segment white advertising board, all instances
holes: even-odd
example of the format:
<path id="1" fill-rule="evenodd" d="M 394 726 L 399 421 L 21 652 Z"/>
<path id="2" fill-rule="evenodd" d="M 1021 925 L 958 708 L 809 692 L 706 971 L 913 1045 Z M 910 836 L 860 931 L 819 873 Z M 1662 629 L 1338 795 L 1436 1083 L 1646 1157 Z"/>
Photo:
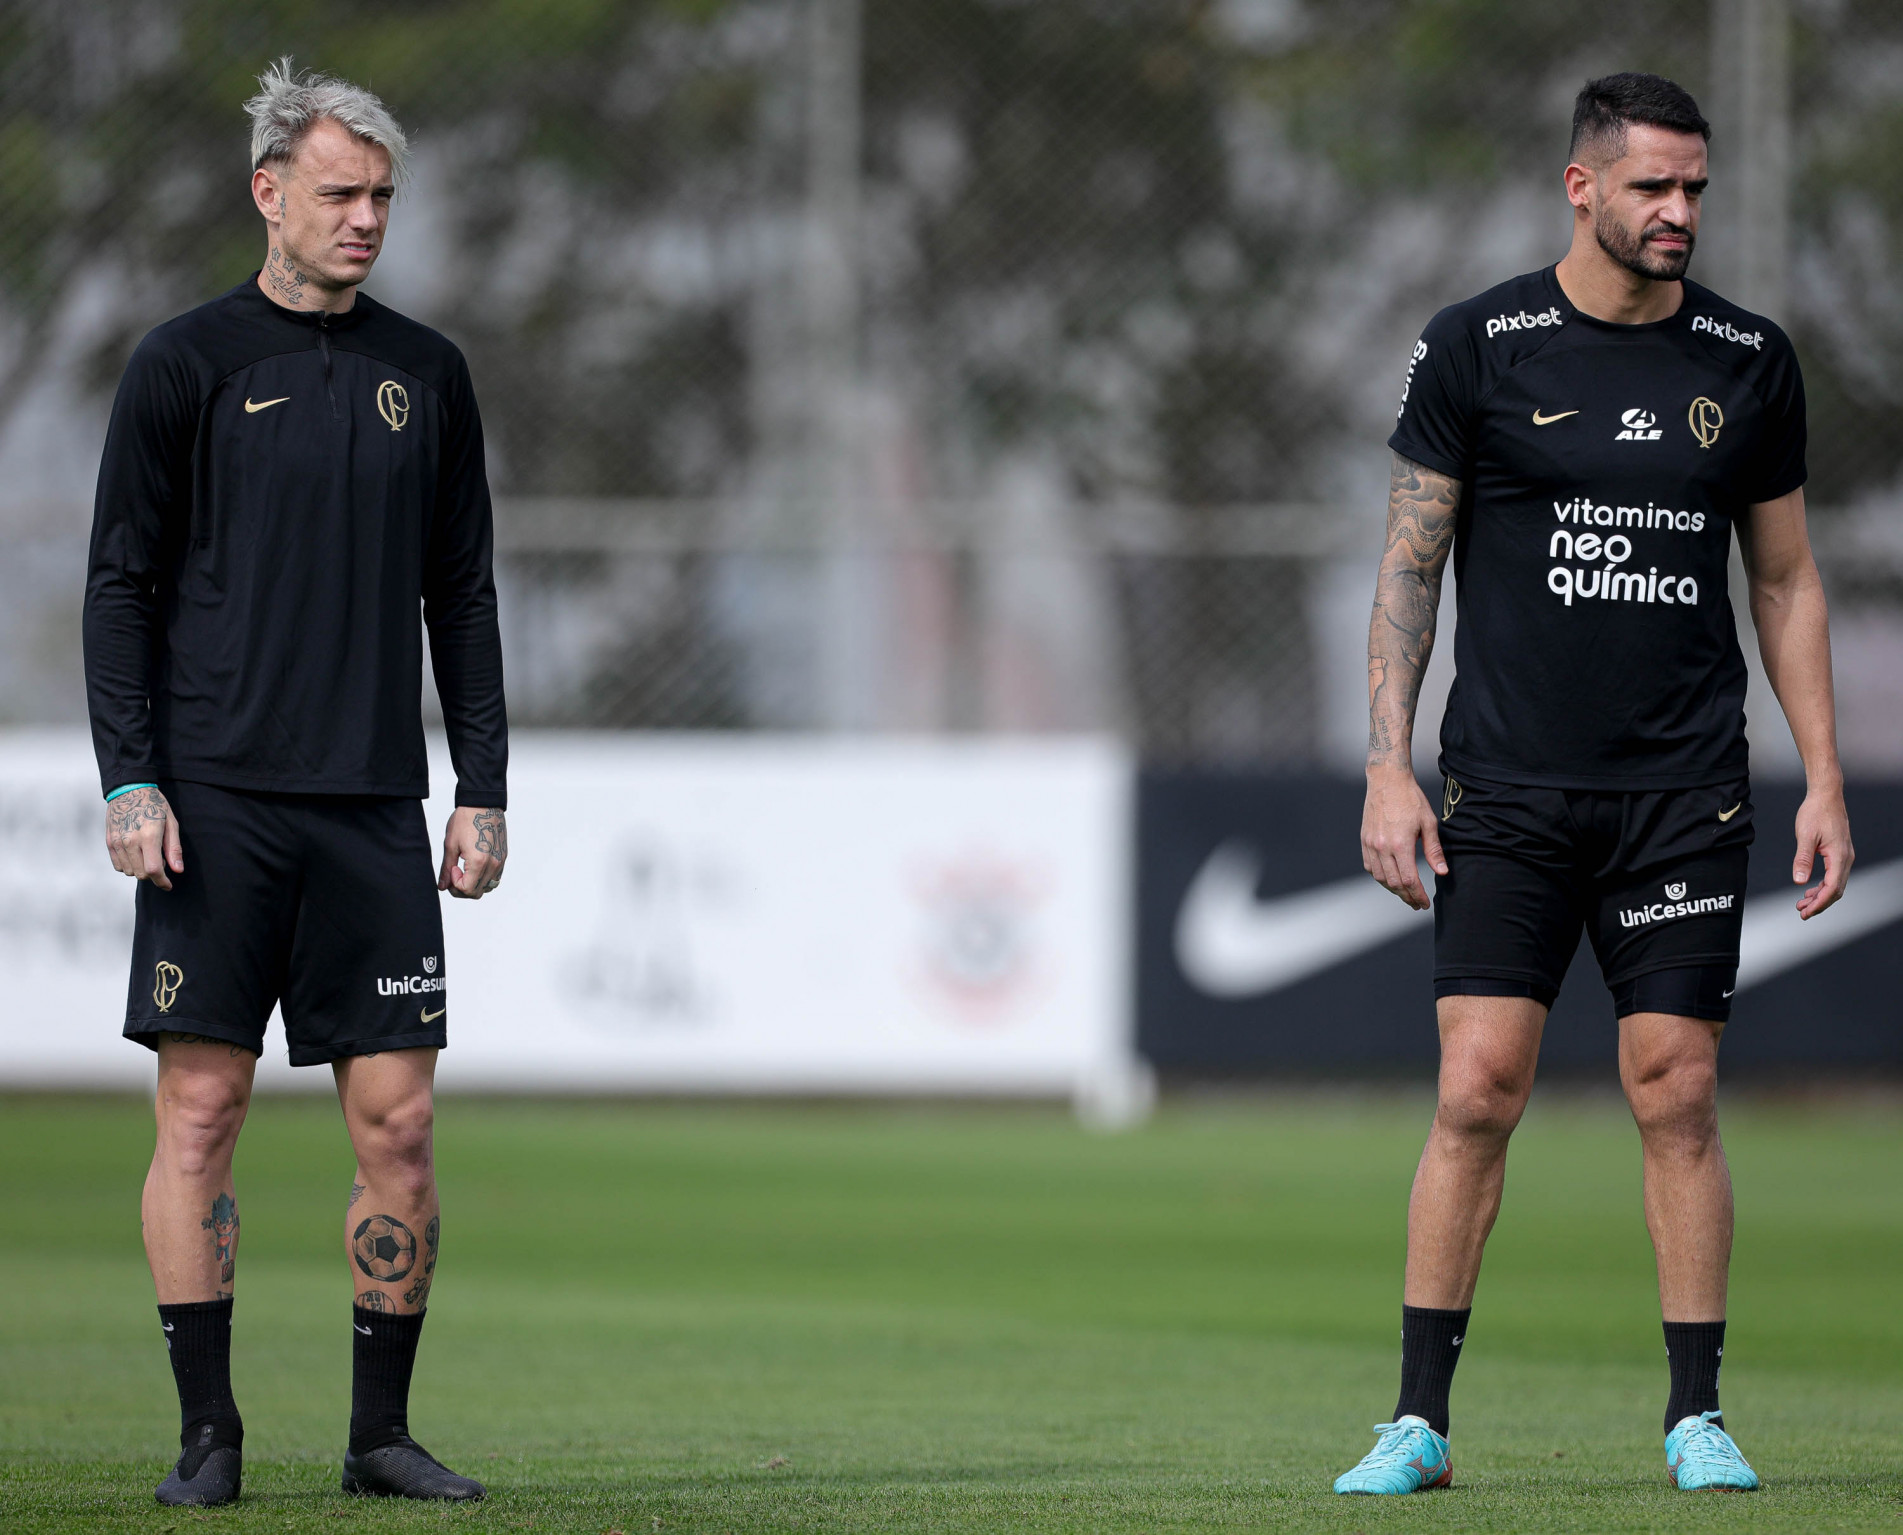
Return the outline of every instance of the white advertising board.
<path id="1" fill-rule="evenodd" d="M 502 890 L 480 903 L 444 900 L 450 1043 L 439 1068 L 445 1089 L 644 1092 L 1066 1094 L 1111 1119 L 1141 1108 L 1130 1021 L 1131 764 L 1115 744 L 1097 740 L 970 742 L 517 734 L 511 767 L 511 860 Z M 0 1083 L 96 1085 L 150 1083 L 151 1056 L 122 1038 L 133 891 L 107 864 L 90 747 L 82 731 L 0 734 L 0 973 L 10 977 L 10 1006 L 0 1013 Z M 275 1019 L 260 1074 L 261 1084 L 328 1086 L 329 1072 L 289 1069 Z M 449 813 L 449 764 L 438 750 L 429 818 L 435 835 Z"/>

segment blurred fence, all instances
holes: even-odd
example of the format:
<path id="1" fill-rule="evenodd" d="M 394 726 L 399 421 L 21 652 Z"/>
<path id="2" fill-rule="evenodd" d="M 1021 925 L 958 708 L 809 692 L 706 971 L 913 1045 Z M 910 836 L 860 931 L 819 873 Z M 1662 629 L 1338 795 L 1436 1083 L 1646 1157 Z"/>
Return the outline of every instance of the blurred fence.
<path id="1" fill-rule="evenodd" d="M 0 571 L 0 713 L 19 720 L 76 716 L 78 550 L 109 391 L 143 329 L 245 277 L 263 253 L 245 191 L 244 95 L 277 53 L 373 84 L 410 128 L 419 154 L 371 291 L 449 333 L 470 355 L 489 429 L 514 714 L 523 722 L 624 726 L 950 731 L 1116 729 L 1156 761 L 1342 765 L 1358 759 L 1365 617 L 1386 483 L 1385 437 L 1411 339 L 1434 308 L 1558 255 L 1569 225 L 1557 188 L 1572 94 L 1589 73 L 1652 67 L 1687 83 L 1718 122 L 1700 276 L 1776 316 L 1798 340 L 1812 400 L 1812 504 L 1836 611 L 1847 751 L 1866 771 L 1903 769 L 1903 336 L 1903 10 L 1870 0 L 1617 0 L 1592 8 L 1527 0 L 449 0 L 426 5 L 220 0 L 0 0 L 0 524 L 15 555 Z"/>

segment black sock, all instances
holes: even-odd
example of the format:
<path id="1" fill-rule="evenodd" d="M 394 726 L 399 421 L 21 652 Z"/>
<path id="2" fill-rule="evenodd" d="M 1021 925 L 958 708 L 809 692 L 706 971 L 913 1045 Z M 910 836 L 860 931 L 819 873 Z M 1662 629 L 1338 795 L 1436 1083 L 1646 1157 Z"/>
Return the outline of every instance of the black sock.
<path id="1" fill-rule="evenodd" d="M 1665 1415 L 1665 1430 L 1668 1434 L 1683 1418 L 1719 1410 L 1719 1380 L 1726 1324 L 1722 1322 L 1663 1323 L 1670 1371 L 1670 1395 Z"/>
<path id="2" fill-rule="evenodd" d="M 1396 1420 L 1405 1415 L 1421 1416 L 1436 1433 L 1445 1437 L 1449 1431 L 1449 1401 L 1451 1386 L 1472 1309 L 1450 1310 L 1403 1306 L 1403 1349 L 1401 1393 L 1395 1412 Z"/>
<path id="3" fill-rule="evenodd" d="M 401 1315 L 354 1306 L 353 1311 L 353 1387 L 349 1447 L 351 1454 L 361 1454 L 408 1437 L 407 1404 L 415 1357 L 426 1312 Z"/>
<path id="4" fill-rule="evenodd" d="M 243 1428 L 230 1385 L 230 1355 L 233 1300 L 228 1297 L 222 1300 L 157 1306 L 180 1401 L 182 1447 L 196 1444 L 242 1446 Z M 199 1431 L 209 1426 L 211 1431 L 208 1438 Z"/>

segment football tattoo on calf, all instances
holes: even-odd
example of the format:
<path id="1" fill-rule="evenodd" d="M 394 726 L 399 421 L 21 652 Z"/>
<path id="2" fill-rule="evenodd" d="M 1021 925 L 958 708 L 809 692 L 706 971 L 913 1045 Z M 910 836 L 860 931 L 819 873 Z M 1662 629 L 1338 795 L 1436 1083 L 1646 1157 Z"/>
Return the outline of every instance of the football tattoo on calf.
<path id="1" fill-rule="evenodd" d="M 368 1218 L 358 1225 L 352 1237 L 352 1253 L 357 1266 L 366 1277 L 381 1283 L 393 1283 L 406 1278 L 415 1266 L 417 1251 L 416 1237 L 408 1226 L 390 1215 L 378 1214 Z"/>

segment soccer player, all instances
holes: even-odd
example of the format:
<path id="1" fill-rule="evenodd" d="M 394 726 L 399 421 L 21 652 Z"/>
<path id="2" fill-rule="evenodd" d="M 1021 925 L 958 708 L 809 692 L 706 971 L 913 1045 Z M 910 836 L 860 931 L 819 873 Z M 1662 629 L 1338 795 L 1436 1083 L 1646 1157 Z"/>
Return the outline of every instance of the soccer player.
<path id="1" fill-rule="evenodd" d="M 1841 897 L 1853 856 L 1836 748 L 1826 606 L 1804 527 L 1805 409 L 1798 363 L 1779 328 L 1687 280 L 1707 177 L 1708 125 L 1685 90 L 1655 75 L 1620 74 L 1589 82 L 1577 98 L 1565 189 L 1573 210 L 1572 246 L 1561 261 L 1440 312 L 1415 347 L 1395 433 L 1389 524 L 1370 636 L 1371 734 L 1362 842 L 1368 872 L 1418 910 L 1430 904 L 1416 867 L 1418 843 L 1437 878 L 1435 991 L 1442 1051 L 1438 1107 L 1410 1196 L 1400 1402 L 1372 1452 L 1334 1484 L 1338 1493 L 1405 1493 L 1450 1483 L 1448 1404 L 1486 1240 L 1500 1206 L 1507 1145 L 1531 1091 L 1543 1025 L 1584 928 L 1616 1003 L 1621 1080 L 1643 1142 L 1645 1216 L 1655 1250 L 1671 1381 L 1664 1422 L 1668 1477 L 1678 1489 L 1756 1488 L 1758 1479 L 1724 1428 L 1718 1400 L 1734 1207 L 1715 1106 L 1717 1048 L 1735 989 L 1748 848 L 1754 832 L 1742 707 L 1748 681 L 1726 586 L 1731 535 L 1739 538 L 1763 661 L 1803 758 L 1809 790 L 1796 819 L 1795 882 L 1822 876 L 1796 903 L 1809 920 Z M 1411 733 L 1449 549 L 1457 576 L 1456 679 L 1441 734 L 1444 792 L 1432 805 L 1411 774 Z"/>
<path id="2" fill-rule="evenodd" d="M 239 1218 L 231 1165 L 270 1011 L 280 1004 L 293 1066 L 330 1064 L 357 1162 L 343 1233 L 354 1286 L 352 1414 L 342 1482 L 346 1492 L 466 1500 L 485 1489 L 441 1466 L 408 1436 L 407 1394 L 442 1237 L 432 1151 L 434 1062 L 446 1042 L 446 972 L 438 891 L 473 900 L 497 888 L 505 862 L 506 723 L 482 434 L 467 368 L 453 344 L 358 292 L 380 252 L 407 145 L 379 99 L 342 80 L 293 73 L 285 59 L 250 101 L 252 194 L 269 242 L 262 271 L 220 297 L 150 332 L 134 353 L 117 394 L 101 465 L 84 616 L 88 696 L 114 866 L 139 881 L 126 1036 L 157 1052 L 156 1149 L 142 1197 L 143 1233 L 182 1411 L 181 1458 L 156 1493 L 161 1504 L 221 1504 L 239 1496 L 243 1429 L 228 1377 Z M 427 762 L 420 712 L 421 609 L 458 783 L 438 871 L 423 818 Z"/>

